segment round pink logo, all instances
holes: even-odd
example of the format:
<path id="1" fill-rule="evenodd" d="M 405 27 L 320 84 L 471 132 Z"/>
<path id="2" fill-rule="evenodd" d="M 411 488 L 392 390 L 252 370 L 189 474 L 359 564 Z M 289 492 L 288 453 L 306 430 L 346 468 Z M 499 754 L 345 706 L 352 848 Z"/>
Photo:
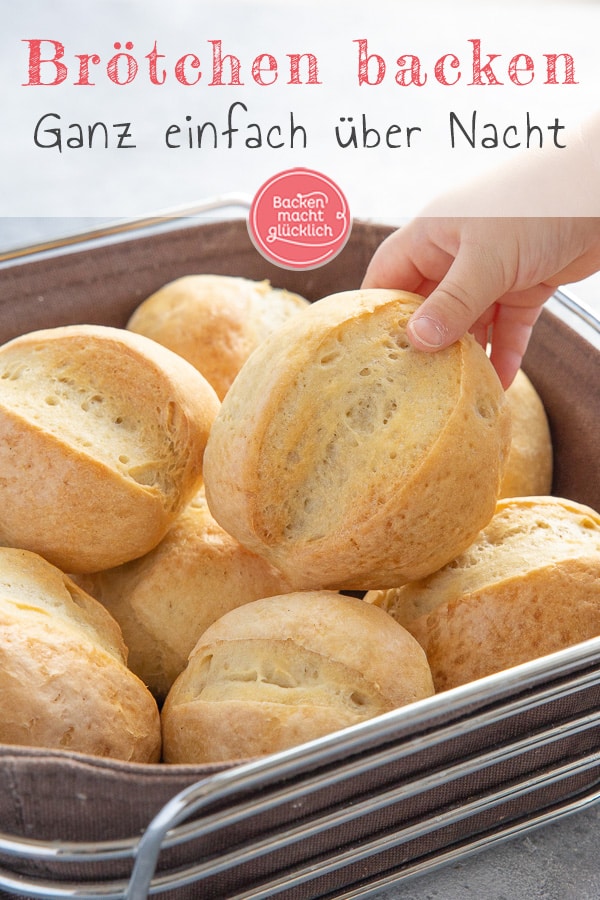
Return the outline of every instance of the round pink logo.
<path id="1" fill-rule="evenodd" d="M 335 257 L 343 248 L 349 237 L 351 226 L 348 204 L 340 188 L 330 179 L 319 172 L 302 168 L 294 168 L 277 174 L 269 179 L 257 192 L 252 202 L 248 222 L 249 233 L 257 249 L 265 258 L 283 268 L 294 269 L 312 269 L 323 265 Z"/>

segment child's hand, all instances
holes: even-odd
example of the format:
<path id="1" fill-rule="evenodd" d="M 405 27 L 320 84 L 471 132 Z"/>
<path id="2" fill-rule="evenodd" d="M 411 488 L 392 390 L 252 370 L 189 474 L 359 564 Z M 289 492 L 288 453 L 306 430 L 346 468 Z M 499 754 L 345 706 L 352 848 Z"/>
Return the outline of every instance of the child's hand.
<path id="1" fill-rule="evenodd" d="M 492 174 L 438 198 L 418 217 L 390 236 L 376 251 L 366 273 L 362 286 L 399 289 L 420 293 L 427 298 L 409 324 L 409 337 L 416 348 L 429 351 L 444 348 L 470 330 L 482 345 L 491 344 L 491 359 L 505 388 L 510 384 L 519 367 L 535 322 L 544 303 L 558 286 L 585 278 L 600 269 L 600 171 L 600 112 L 570 135 L 567 149 L 548 152 L 524 153 Z"/>
<path id="2" fill-rule="evenodd" d="M 375 253 L 364 278 L 363 287 L 397 288 L 422 294 L 427 298 L 409 322 L 409 338 L 415 347 L 428 351 L 443 349 L 470 330 L 482 345 L 491 344 L 491 359 L 505 388 L 509 386 L 520 366 L 534 324 L 544 303 L 559 285 L 585 278 L 600 268 L 600 219 L 587 217 L 496 218 L 436 216 L 433 205 L 429 211 L 434 214 L 417 218 L 385 240 Z"/>

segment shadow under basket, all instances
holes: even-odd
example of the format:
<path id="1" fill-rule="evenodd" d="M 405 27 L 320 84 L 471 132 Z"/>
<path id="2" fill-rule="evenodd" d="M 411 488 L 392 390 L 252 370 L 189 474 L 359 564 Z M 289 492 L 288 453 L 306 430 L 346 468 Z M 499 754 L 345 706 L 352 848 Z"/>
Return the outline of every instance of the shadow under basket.
<path id="1" fill-rule="evenodd" d="M 600 637 L 420 702 L 291 750 L 236 765 L 210 766 L 138 764 L 0 744 L 0 895 L 28 897 L 126 898 L 138 900 L 155 894 L 168 898 L 284 898 L 288 900 L 364 896 L 586 807 L 600 799 Z M 130 235 L 112 235 L 0 261 L 0 342 L 35 329 L 82 322 L 123 326 L 140 302 L 165 283 L 185 274 L 210 273 L 265 279 L 315 300 L 334 292 L 357 288 L 376 246 L 394 229 L 357 220 L 344 250 L 326 266 L 312 271 L 284 271 L 263 260 L 249 239 L 245 219 L 197 223 L 191 220 Z M 597 385 L 600 348 L 600 322 L 568 293 L 559 290 L 538 320 L 523 366 L 542 398 L 550 421 L 555 457 L 553 493 L 600 509 L 600 403 Z"/>

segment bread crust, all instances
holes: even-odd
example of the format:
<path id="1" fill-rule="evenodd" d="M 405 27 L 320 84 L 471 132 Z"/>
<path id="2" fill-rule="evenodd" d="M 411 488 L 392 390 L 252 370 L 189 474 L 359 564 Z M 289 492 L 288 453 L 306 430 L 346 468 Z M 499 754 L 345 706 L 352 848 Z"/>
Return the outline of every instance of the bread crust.
<path id="1" fill-rule="evenodd" d="M 147 338 L 108 326 L 65 326 L 31 333 L 0 346 L 0 543 L 37 552 L 66 572 L 90 572 L 111 567 L 144 554 L 159 542 L 172 522 L 201 485 L 204 447 L 220 403 L 213 390 L 192 366 Z"/>
<path id="2" fill-rule="evenodd" d="M 523 370 L 519 369 L 514 380 L 506 392 L 506 396 L 511 414 L 512 428 L 511 446 L 500 490 L 499 498 L 547 495 L 551 493 L 553 474 L 553 449 L 552 438 L 548 420 L 543 403 L 533 384 Z"/>
<path id="3" fill-rule="evenodd" d="M 202 490 L 179 516 L 160 543 L 146 555 L 116 568 L 77 578 L 78 582 L 104 605 L 119 623 L 129 650 L 128 665 L 149 687 L 159 703 L 163 701 L 177 675 L 185 668 L 189 654 L 204 631 L 218 618 L 235 607 L 260 598 L 282 593 L 289 588 L 287 580 L 265 560 L 249 552 L 218 525 L 209 513 Z"/>
<path id="4" fill-rule="evenodd" d="M 431 666 L 437 691 L 442 691 L 549 654 L 600 635 L 600 566 L 597 558 L 581 558 L 510 580 L 496 587 L 484 589 L 466 598 L 465 602 L 453 601 L 428 616 L 426 620 L 415 621 L 410 630 L 425 649 Z"/>
<path id="5" fill-rule="evenodd" d="M 134 312 L 127 325 L 128 329 L 147 336 L 176 352 L 199 370 L 214 388 L 220 399 L 224 397 L 244 362 L 265 337 L 290 318 L 303 311 L 308 305 L 308 301 L 299 295 L 285 290 L 272 287 L 267 280 L 257 281 L 239 277 L 205 274 L 181 276 L 165 285 L 145 300 Z"/>
<path id="6" fill-rule="evenodd" d="M 445 690 L 584 641 L 600 634 L 600 515 L 585 505 L 554 497 L 526 497 L 499 500 L 496 515 L 468 550 L 431 577 L 386 592 L 370 591 L 365 599 L 382 607 L 413 634 L 427 653 L 437 691 Z"/>
<path id="7" fill-rule="evenodd" d="M 470 335 L 436 355 L 414 351 L 406 337 L 406 323 L 423 298 L 402 292 L 373 290 L 338 293 L 316 303 L 294 322 L 267 338 L 244 366 L 224 402 L 211 431 L 205 458 L 206 493 L 211 512 L 223 527 L 254 552 L 262 554 L 287 575 L 297 589 L 364 589 L 393 586 L 433 571 L 464 549 L 493 514 L 510 441 L 510 419 L 503 390 L 486 355 Z"/>
<path id="8" fill-rule="evenodd" d="M 256 756 L 290 747 L 431 695 L 433 688 L 426 657 L 416 641 L 386 613 L 355 598 L 327 591 L 294 593 L 258 600 L 235 609 L 210 626 L 198 642 L 185 669 L 172 686 L 162 711 L 163 757 L 166 763 L 214 762 Z"/>
<path id="9" fill-rule="evenodd" d="M 160 758 L 160 725 L 158 708 L 148 689 L 126 666 L 127 651 L 117 624 L 103 607 L 60 571 L 37 555 L 27 551 L 0 547 L 0 693 L 2 697 L 2 716 L 0 722 L 0 743 L 68 750 L 93 755 L 139 762 L 157 762 Z"/>

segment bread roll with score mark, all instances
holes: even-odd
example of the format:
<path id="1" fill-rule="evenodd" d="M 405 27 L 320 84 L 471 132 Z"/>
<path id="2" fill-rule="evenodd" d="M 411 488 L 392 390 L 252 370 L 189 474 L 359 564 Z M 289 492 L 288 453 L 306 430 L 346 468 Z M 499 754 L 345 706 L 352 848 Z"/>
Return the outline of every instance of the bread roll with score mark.
<path id="1" fill-rule="evenodd" d="M 493 515 L 510 442 L 510 420 L 505 395 L 489 359 L 470 334 L 438 354 L 421 353 L 410 346 L 406 336 L 406 323 L 423 298 L 399 291 L 371 290 L 339 293 L 316 302 L 301 315 L 267 338 L 246 362 L 224 400 L 209 437 L 205 459 L 205 488 L 210 510 L 222 527 L 255 553 L 262 555 L 289 577 L 296 589 L 354 589 L 385 588 L 432 573 L 466 547 Z"/>
<path id="2" fill-rule="evenodd" d="M 249 552 L 219 526 L 209 513 L 202 490 L 179 516 L 157 547 L 144 556 L 115 568 L 91 575 L 75 576 L 78 583 L 105 606 L 118 622 L 129 650 L 128 665 L 148 686 L 158 701 L 162 702 L 176 677 L 185 668 L 189 654 L 206 628 L 226 612 L 244 603 L 286 591 L 289 587 L 285 578 L 265 560 Z"/>
<path id="3" fill-rule="evenodd" d="M 168 763 L 194 763 L 217 762 L 259 756 L 291 747 L 431 695 L 434 689 L 425 655 L 415 640 L 385 612 L 356 598 L 325 591 L 291 593 L 253 602 L 232 610 L 208 628 L 193 650 L 188 665 L 172 686 L 161 714 L 163 731 L 163 760 Z"/>
<path id="4" fill-rule="evenodd" d="M 265 337 L 290 318 L 303 311 L 309 304 L 305 298 L 289 291 L 272 287 L 268 281 L 254 281 L 246 278 L 208 274 L 185 275 L 165 285 L 145 300 L 134 312 L 126 326 L 133 331 L 146 335 L 181 355 L 198 369 L 214 388 L 220 399 L 224 397 L 242 365 L 251 353 Z"/>
<path id="5" fill-rule="evenodd" d="M 0 547 L 0 695 L 2 699 L 0 743 L 65 750 L 137 762 L 158 762 L 160 755 L 160 722 L 157 704 L 145 686 L 126 666 L 127 651 L 117 624 L 103 607 L 55 567 L 33 552 Z"/>
<path id="6" fill-rule="evenodd" d="M 382 607 L 417 638 L 427 654 L 437 691 L 446 690 L 600 635 L 600 515 L 585 505 L 561 498 L 547 496 L 503 499 L 498 504 L 496 514 L 469 548 L 433 576 L 392 590 L 368 592 L 365 600 Z"/>
<path id="7" fill-rule="evenodd" d="M 172 522 L 201 486 L 204 449 L 210 427 L 220 405 L 217 396 L 203 377 L 187 362 L 147 338 L 114 327 L 81 325 L 60 327 L 26 334 L 0 346 L 0 544 L 32 550 L 67 572 L 91 572 L 111 567 L 145 554 L 161 540 Z"/>

